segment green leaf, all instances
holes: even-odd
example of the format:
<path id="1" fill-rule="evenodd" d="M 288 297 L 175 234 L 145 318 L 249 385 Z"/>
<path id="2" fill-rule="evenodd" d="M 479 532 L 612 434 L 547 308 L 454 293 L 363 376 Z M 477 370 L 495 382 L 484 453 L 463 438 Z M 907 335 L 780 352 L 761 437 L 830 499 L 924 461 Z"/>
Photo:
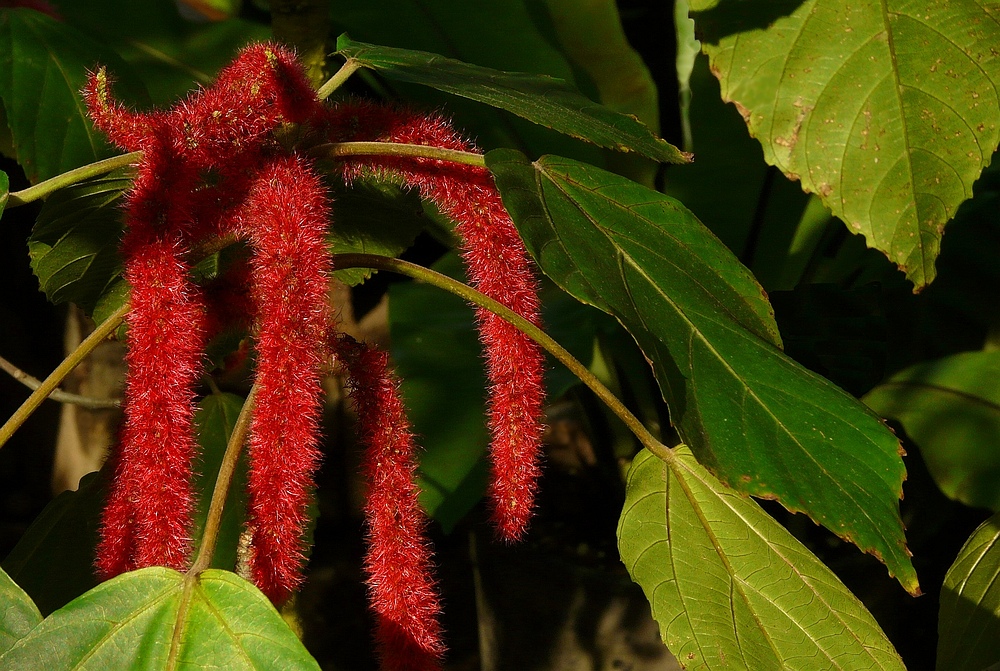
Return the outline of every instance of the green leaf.
<path id="1" fill-rule="evenodd" d="M 1000 448 L 995 437 L 1000 433 L 1000 390 L 996 387 L 1000 374 L 1000 351 L 963 353 L 916 365 L 899 372 L 867 394 L 864 400 L 873 410 L 884 417 L 899 420 L 908 435 L 920 448 L 920 453 L 936 483 L 945 495 L 968 505 L 1000 510 Z"/>
<path id="2" fill-rule="evenodd" d="M 9 197 L 9 179 L 6 173 L 0 170 L 0 214 L 1 216 Z"/>
<path id="3" fill-rule="evenodd" d="M 615 0 L 601 0 L 583 4 L 575 0 L 546 0 L 546 4 L 559 44 L 573 63 L 585 72 L 597 89 L 597 99 L 606 107 L 617 112 L 633 116 L 643 123 L 654 133 L 660 134 L 660 115 L 657 86 L 649 70 L 639 53 L 629 44 Z M 609 169 L 653 188 L 658 170 L 658 164 L 644 157 L 616 154 L 608 154 Z"/>
<path id="4" fill-rule="evenodd" d="M 220 68 L 230 62 L 237 50 L 249 43 L 272 38 L 269 26 L 239 19 L 205 22 L 188 21 L 181 17 L 177 3 L 172 0 L 146 0 L 139 2 L 128 0 L 90 0 L 84 3 L 74 0 L 54 0 L 55 4 L 68 24 L 114 48 L 150 88 L 150 96 L 156 104 L 163 105 L 183 96 L 198 84 L 208 84 Z M 116 77 L 121 77 L 117 67 L 105 62 Z"/>
<path id="5" fill-rule="evenodd" d="M 496 0 L 478 6 L 476 12 L 456 12 L 453 0 L 380 0 L 375 12 L 370 0 L 334 0 L 331 4 L 331 17 L 339 30 L 341 26 L 360 40 L 371 43 L 429 52 L 494 69 L 544 74 L 585 85 L 559 50 L 538 5 L 517 0 Z M 387 80 L 377 81 L 366 70 L 361 74 L 381 93 L 390 98 L 402 97 L 427 109 L 446 108 L 458 127 L 475 138 L 478 145 L 485 148 L 516 147 L 532 155 L 555 153 L 594 163 L 602 162 L 602 150 L 489 106 L 419 85 Z"/>
<path id="6" fill-rule="evenodd" d="M 421 84 L 507 110 L 536 123 L 599 146 L 625 152 L 634 151 L 659 161 L 682 163 L 690 158 L 654 134 L 637 119 L 613 111 L 589 100 L 564 81 L 549 76 L 498 71 L 424 52 L 370 45 L 350 40 L 345 34 L 338 39 L 338 53 L 378 72 L 389 79 Z"/>
<path id="7" fill-rule="evenodd" d="M 505 202 L 528 248 L 545 273 L 576 298 L 612 314 L 626 327 L 651 361 L 675 426 L 703 463 L 730 486 L 752 495 L 778 499 L 788 510 L 805 512 L 835 533 L 882 559 L 907 590 L 917 592 L 917 582 L 906 548 L 898 506 L 904 472 L 898 441 L 873 413 L 830 382 L 798 365 L 779 350 L 780 342 L 767 299 L 750 274 L 693 215 L 673 199 L 596 168 L 558 157 L 545 157 L 531 165 L 517 152 L 500 150 L 486 155 Z"/>
<path id="8" fill-rule="evenodd" d="M 819 194 L 831 211 L 904 270 L 917 289 L 932 281 L 943 228 L 961 202 L 972 196 L 972 185 L 990 160 L 998 142 L 997 110 L 1000 63 L 989 55 L 1000 40 L 1000 23 L 994 7 L 978 2 L 949 3 L 890 0 L 871 2 L 782 0 L 764 8 L 726 1 L 693 15 L 712 68 L 721 81 L 723 99 L 737 103 L 753 135 L 761 141 L 767 161 L 802 183 L 803 190 Z"/>
<path id="9" fill-rule="evenodd" d="M 49 503 L 35 519 L 3 562 L 3 568 L 31 597 L 44 615 L 50 613 L 97 585 L 93 567 L 94 551 L 97 540 L 99 519 L 105 495 L 100 473 L 94 472 L 82 477 L 77 491 L 64 491 Z"/>
<path id="10" fill-rule="evenodd" d="M 644 589 L 665 642 L 686 670 L 781 670 L 862 669 L 905 670 L 901 660 L 869 612 L 824 564 L 752 501 L 727 488 L 699 465 L 685 446 L 675 449 L 668 465 L 645 449 L 635 458 L 627 476 L 626 500 L 618 528 L 619 550 L 631 576 Z"/>
<path id="11" fill-rule="evenodd" d="M 941 593 L 938 632 L 937 670 L 942 671 L 985 671 L 995 668 L 1000 659 L 1000 548 L 1000 515 L 994 515 L 977 529 L 962 548 L 945 578 Z"/>
<path id="12" fill-rule="evenodd" d="M 198 496 L 194 519 L 193 537 L 197 548 L 200 544 L 219 470 L 238 416 L 245 402 L 242 397 L 229 393 L 211 394 L 201 401 L 194 418 L 201 454 L 194 486 Z M 247 467 L 245 454 L 242 455 L 232 479 L 223 511 L 211 567 L 235 571 L 240 537 L 246 516 L 246 475 Z"/>
<path id="13" fill-rule="evenodd" d="M 130 86 L 133 79 L 127 66 L 113 53 L 76 30 L 32 9 L 0 10 L 0 93 L 19 162 L 33 183 L 110 155 L 110 148 L 89 122 L 84 105 L 78 93 L 84 86 L 88 69 L 100 62 L 116 70 L 123 91 L 142 101 L 147 97 L 143 89 Z"/>
<path id="14" fill-rule="evenodd" d="M 189 585 L 185 576 L 167 568 L 153 567 L 119 576 L 97 587 L 48 617 L 0 659 L 0 666 L 8 671 L 47 669 L 54 671 L 65 669 L 104 671 L 108 669 L 225 669 L 229 670 L 300 669 L 319 670 L 319 666 L 263 594 L 234 574 L 214 569 L 205 571 Z M 182 627 L 175 650 L 171 647 L 176 625 Z"/>
<path id="15" fill-rule="evenodd" d="M 31 599 L 4 571 L 0 569 L 0 601 L 3 605 L 3 611 L 0 617 L 0 655 L 6 652 L 20 639 L 27 635 L 42 619 L 41 614 Z"/>
<path id="16" fill-rule="evenodd" d="M 429 223 L 417 194 L 392 184 L 372 180 L 358 179 L 353 181 L 349 188 L 337 187 L 332 198 L 331 246 L 333 253 L 364 253 L 395 257 L 411 246 L 417 236 Z M 360 284 L 375 272 L 371 269 L 352 268 L 335 271 L 336 278 L 350 286 Z"/>
<path id="17" fill-rule="evenodd" d="M 52 194 L 43 206 L 28 241 L 28 247 L 32 270 L 39 279 L 40 288 L 52 303 L 74 302 L 90 314 L 121 275 L 122 263 L 118 249 L 124 227 L 121 208 L 123 192 L 131 186 L 131 180 L 118 173 L 67 187 Z"/>

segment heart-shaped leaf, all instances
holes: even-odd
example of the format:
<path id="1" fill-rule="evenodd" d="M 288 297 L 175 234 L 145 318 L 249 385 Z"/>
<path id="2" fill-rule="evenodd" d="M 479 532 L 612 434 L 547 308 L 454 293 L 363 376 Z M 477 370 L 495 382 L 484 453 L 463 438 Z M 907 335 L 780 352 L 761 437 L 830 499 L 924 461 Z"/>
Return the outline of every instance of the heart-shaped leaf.
<path id="1" fill-rule="evenodd" d="M 120 89 L 134 99 L 144 100 L 147 96 L 142 88 L 130 84 L 134 81 L 126 64 L 112 52 L 73 28 L 41 13 L 25 9 L 0 10 L 0 98 L 3 102 L 18 161 L 31 181 L 36 182 L 110 155 L 111 148 L 90 124 L 79 92 L 84 86 L 88 70 L 100 62 L 114 69 L 120 81 Z"/>
<path id="2" fill-rule="evenodd" d="M 549 76 L 498 71 L 425 52 L 363 44 L 343 35 L 338 40 L 338 53 L 391 79 L 430 86 L 439 90 L 501 108 L 544 126 L 603 147 L 620 151 L 634 151 L 658 161 L 677 163 L 687 162 L 691 158 L 657 136 L 635 118 L 615 112 L 589 100 L 564 81 Z"/>
<path id="3" fill-rule="evenodd" d="M 994 515 L 977 529 L 963 547 L 947 574 L 941 592 L 938 633 L 937 671 L 988 671 L 995 668 L 1000 660 L 1000 549 L 1000 515 Z"/>
<path id="4" fill-rule="evenodd" d="M 6 652 L 19 640 L 28 634 L 42 619 L 41 614 L 29 596 L 8 576 L 6 572 L 0 569 L 0 601 L 3 605 L 3 610 L 0 616 L 0 655 Z"/>
<path id="5" fill-rule="evenodd" d="M 784 0 L 760 6 L 736 2 L 698 3 L 695 20 L 702 43 L 721 82 L 723 99 L 737 103 L 753 135 L 761 141 L 767 161 L 801 183 L 804 190 L 819 194 L 829 209 L 903 270 L 918 289 L 933 280 L 943 227 L 961 203 L 972 196 L 972 185 L 997 149 L 1000 63 L 992 54 L 1000 40 L 1000 26 L 994 4 L 975 2 L 852 2 L 848 0 Z"/>
<path id="6" fill-rule="evenodd" d="M 578 299 L 611 313 L 624 325 L 650 359 L 676 428 L 701 461 L 727 484 L 751 495 L 777 499 L 791 511 L 802 511 L 837 534 L 882 559 L 907 590 L 917 592 L 917 580 L 907 552 L 898 506 L 904 472 L 898 441 L 873 413 L 827 380 L 803 368 L 783 354 L 769 304 L 753 277 L 691 213 L 673 199 L 597 168 L 559 157 L 544 157 L 532 165 L 517 152 L 500 150 L 488 153 L 487 160 L 526 245 L 544 272 Z"/>
<path id="7" fill-rule="evenodd" d="M 645 449 L 634 460 L 627 478 L 626 499 L 618 530 L 620 554 L 631 576 L 644 589 L 665 642 L 686 670 L 764 670 L 875 669 L 904 671 L 903 663 L 871 615 L 827 567 L 755 503 L 724 486 L 699 464 L 685 446 L 675 449 L 668 465 Z"/>
<path id="8" fill-rule="evenodd" d="M 111 669 L 168 669 L 287 670 L 320 668 L 263 594 L 233 573 L 211 569 L 192 579 L 168 568 L 154 567 L 122 575 L 104 583 L 49 616 L 0 658 L 0 666 L 8 671 L 60 670 L 65 669 L 104 671 Z"/>

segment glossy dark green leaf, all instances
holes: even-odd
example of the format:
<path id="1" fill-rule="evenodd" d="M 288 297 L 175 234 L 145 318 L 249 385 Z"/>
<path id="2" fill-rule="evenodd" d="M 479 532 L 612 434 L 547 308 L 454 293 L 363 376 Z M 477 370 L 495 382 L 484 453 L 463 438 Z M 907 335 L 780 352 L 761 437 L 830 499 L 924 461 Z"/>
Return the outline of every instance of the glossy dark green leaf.
<path id="1" fill-rule="evenodd" d="M 266 25 L 238 19 L 204 22 L 189 21 L 181 17 L 177 3 L 173 0 L 146 0 L 139 2 L 128 0 L 53 0 L 67 23 L 113 48 L 147 84 L 152 100 L 161 106 L 184 95 L 198 84 L 208 84 L 218 70 L 232 59 L 238 49 L 250 42 L 270 40 L 272 31 Z M 115 67 L 109 67 L 116 77 L 121 76 Z"/>
<path id="2" fill-rule="evenodd" d="M 835 533 L 882 559 L 907 590 L 917 591 L 916 577 L 908 556 L 898 505 L 904 473 L 898 441 L 871 411 L 825 379 L 810 372 L 783 354 L 767 298 L 749 273 L 703 225 L 677 201 L 599 169 L 558 157 L 545 157 L 532 164 L 515 151 L 489 153 L 486 158 L 527 247 L 546 274 L 574 296 L 615 316 L 631 333 L 650 360 L 677 429 L 702 462 L 726 483 L 744 492 L 778 500 L 790 510 L 805 512 Z"/>
<path id="3" fill-rule="evenodd" d="M 93 565 L 99 520 L 104 498 L 104 484 L 99 473 L 95 472 L 82 477 L 78 490 L 63 492 L 48 504 L 27 529 L 17 544 L 3 562 L 3 568 L 31 597 L 44 615 L 50 613 L 97 585 Z"/>
<path id="4" fill-rule="evenodd" d="M 83 88 L 88 69 L 100 62 L 118 69 L 123 91 L 132 93 L 133 98 L 144 99 L 145 93 L 141 88 L 128 86 L 133 79 L 127 66 L 114 54 L 82 33 L 41 13 L 24 9 L 0 10 L 0 98 L 3 102 L 18 161 L 31 181 L 36 182 L 110 155 L 111 148 L 90 124 L 79 91 Z"/>
<path id="5" fill-rule="evenodd" d="M 74 302 L 89 314 L 121 275 L 122 263 L 118 249 L 123 230 L 122 195 L 132 182 L 119 174 L 86 181 L 60 190 L 51 195 L 43 206 L 28 241 L 32 269 L 39 280 L 40 288 L 53 303 Z"/>
<path id="6" fill-rule="evenodd" d="M 853 2 L 849 0 L 779 0 L 752 7 L 746 3 L 722 2 L 693 13 L 703 45 L 722 84 L 722 98 L 737 103 L 753 135 L 761 141 L 767 161 L 821 197 L 832 212 L 905 271 L 918 289 L 932 281 L 943 228 L 961 203 L 972 196 L 972 186 L 996 149 L 1000 132 L 997 121 L 1000 64 L 991 54 L 1000 37 L 996 5 L 982 2 Z"/>
<path id="7" fill-rule="evenodd" d="M 751 500 L 726 487 L 699 464 L 685 446 L 678 447 L 669 465 L 644 449 L 634 460 L 627 478 L 626 499 L 618 529 L 620 554 L 630 574 L 645 592 L 665 643 L 688 671 L 781 669 L 791 671 L 874 669 L 904 671 L 903 662 L 866 608 L 818 558 Z"/>
<path id="8" fill-rule="evenodd" d="M 49 616 L 0 658 L 0 667 L 10 671 L 74 669 L 78 671 L 118 669 L 224 669 L 228 671 L 320 669 L 318 665 L 264 595 L 233 573 L 213 569 L 206 571 L 188 585 L 185 576 L 170 569 L 154 567 L 122 575 L 104 583 Z M 182 627 L 176 647 L 171 646 L 176 626 Z"/>
<path id="9" fill-rule="evenodd" d="M 474 12 L 456 12 L 453 0 L 380 0 L 377 7 L 368 0 L 332 0 L 331 17 L 334 24 L 364 42 L 428 52 L 494 69 L 549 75 L 584 86 L 587 80 L 577 77 L 571 65 L 557 47 L 558 41 L 548 28 L 536 5 L 518 0 L 496 0 L 479 5 Z M 460 128 L 484 148 L 515 147 L 531 155 L 554 153 L 597 164 L 602 163 L 602 150 L 487 105 L 444 93 L 425 86 L 390 80 L 375 82 L 368 80 L 389 97 L 399 96 L 426 109 L 446 109 Z"/>
<path id="10" fill-rule="evenodd" d="M 42 619 L 41 614 L 29 596 L 8 576 L 6 572 L 0 569 L 0 601 L 3 605 L 0 617 L 0 655 L 6 652 L 19 640 L 28 634 Z"/>
<path id="11" fill-rule="evenodd" d="M 350 188 L 337 188 L 332 197 L 331 245 L 333 253 L 364 253 L 396 257 L 412 245 L 416 237 L 429 222 L 423 211 L 419 197 L 392 184 L 363 180 L 354 180 Z M 374 271 L 361 267 L 335 271 L 336 278 L 348 285 L 353 286 L 359 284 L 372 275 Z"/>
<path id="12" fill-rule="evenodd" d="M 227 393 L 211 394 L 202 400 L 194 418 L 201 454 L 195 484 L 198 500 L 194 516 L 195 523 L 193 537 L 198 545 L 201 537 L 218 474 L 231 435 L 244 401 L 242 397 Z M 234 474 L 224 508 L 212 561 L 212 567 L 235 571 L 240 536 L 243 531 L 246 514 L 246 458 L 242 455 Z"/>
<path id="13" fill-rule="evenodd" d="M 945 578 L 941 593 L 938 630 L 937 671 L 992 671 L 1000 660 L 1000 555 L 1000 515 L 994 515 L 980 526 L 964 545 Z"/>
<path id="14" fill-rule="evenodd" d="M 354 42 L 345 35 L 338 39 L 338 53 L 377 71 L 387 78 L 430 86 L 443 91 L 499 107 L 544 126 L 603 147 L 625 152 L 634 151 L 659 161 L 678 163 L 686 162 L 688 158 L 677 149 L 654 134 L 637 119 L 613 111 L 589 100 L 564 81 L 545 76 L 494 70 L 428 53 Z"/>
<path id="15" fill-rule="evenodd" d="M 863 400 L 879 415 L 900 421 L 908 436 L 920 447 L 920 453 L 936 483 L 947 496 L 970 505 L 1000 510 L 1000 444 L 996 441 L 1000 431 L 1000 389 L 996 386 L 1000 375 L 1000 351 L 963 353 L 916 365 L 899 372 L 867 394 Z"/>

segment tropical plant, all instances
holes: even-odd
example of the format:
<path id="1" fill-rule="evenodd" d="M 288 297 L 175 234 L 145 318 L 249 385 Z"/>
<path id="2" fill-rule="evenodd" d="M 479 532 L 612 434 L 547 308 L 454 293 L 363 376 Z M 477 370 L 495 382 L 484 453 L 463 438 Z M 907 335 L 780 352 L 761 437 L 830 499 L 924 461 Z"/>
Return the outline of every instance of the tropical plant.
<path id="1" fill-rule="evenodd" d="M 100 406 L 58 389 L 68 374 L 108 338 L 126 343 L 128 368 L 118 440 L 103 468 L 41 510 L 3 562 L 0 668 L 319 668 L 291 626 L 324 491 L 313 494 L 320 457 L 344 446 L 321 438 L 322 376 L 336 375 L 353 404 L 365 488 L 366 581 L 383 669 L 432 669 L 448 665 L 427 522 L 449 533 L 486 495 L 498 540 L 520 541 L 536 506 L 545 397 L 576 399 L 618 439 L 607 454 L 622 465 L 619 559 L 644 592 L 664 643 L 686 669 L 904 669 L 929 668 L 927 641 L 891 620 L 898 597 L 940 590 L 936 669 L 981 671 L 1000 663 L 1000 516 L 1000 492 L 996 377 L 997 179 L 988 166 L 1000 139 L 1000 13 L 987 2 L 675 0 L 668 74 L 650 73 L 626 41 L 616 3 L 510 0 L 477 10 L 446 0 L 420 2 L 183 2 L 212 21 L 189 22 L 170 1 L 56 0 L 0 9 L 0 151 L 11 161 L 0 177 L 2 223 L 28 212 L 27 256 L 41 292 L 53 304 L 73 303 L 95 326 L 0 427 L 0 445 L 10 443 L 47 398 Z M 388 273 L 414 279 L 388 289 L 392 358 L 330 305 L 329 285 L 369 292 Z M 905 443 L 915 478 L 913 503 L 902 511 Z M 667 113 L 661 139 L 657 87 Z"/>

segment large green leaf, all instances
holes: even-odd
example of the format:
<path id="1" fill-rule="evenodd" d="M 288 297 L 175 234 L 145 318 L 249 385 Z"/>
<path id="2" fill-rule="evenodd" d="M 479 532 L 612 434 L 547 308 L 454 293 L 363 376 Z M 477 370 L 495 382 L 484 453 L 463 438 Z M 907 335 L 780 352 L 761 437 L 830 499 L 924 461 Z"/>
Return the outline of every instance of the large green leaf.
<path id="1" fill-rule="evenodd" d="M 1000 445 L 996 442 L 1000 431 L 1000 390 L 997 385 L 1000 374 L 1000 351 L 963 353 L 916 365 L 899 372 L 867 394 L 863 400 L 882 417 L 897 419 L 916 444 L 936 483 L 947 496 L 970 505 L 1000 510 Z"/>
<path id="2" fill-rule="evenodd" d="M 941 2 L 818 0 L 781 0 L 765 8 L 729 1 L 693 14 L 704 47 L 721 82 L 723 99 L 737 103 L 753 135 L 761 141 L 767 161 L 801 183 L 804 190 L 819 194 L 828 208 L 905 271 L 918 289 L 935 278 L 934 264 L 944 226 L 960 203 L 972 195 L 972 185 L 988 162 L 998 143 L 998 92 L 1000 62 L 992 55 L 1000 39 L 1000 15 L 995 4 L 972 0 Z"/>
<path id="3" fill-rule="evenodd" d="M 665 643 L 687 670 L 799 670 L 803 671 L 873 669 L 904 671 L 903 663 L 871 615 L 830 570 L 754 502 L 725 487 L 699 464 L 683 445 L 675 450 L 669 465 L 644 449 L 634 460 L 627 478 L 626 500 L 618 528 L 619 550 L 631 576 L 644 589 Z"/>
<path id="4" fill-rule="evenodd" d="M 122 210 L 122 194 L 131 184 L 130 179 L 117 174 L 77 184 L 60 190 L 51 195 L 43 206 L 28 241 L 32 269 L 39 280 L 40 288 L 53 303 L 74 302 L 89 313 L 120 276 L 123 266 L 117 249 L 123 231 Z"/>
<path id="5" fill-rule="evenodd" d="M 557 39 L 549 32 L 535 3 L 527 4 L 522 0 L 496 0 L 478 5 L 475 12 L 456 12 L 453 0 L 381 0 L 376 6 L 368 0 L 332 0 L 331 18 L 335 25 L 364 42 L 429 52 L 492 69 L 550 75 L 585 87 L 587 80 L 577 76 L 567 59 L 556 46 Z M 388 80 L 373 82 L 373 77 L 366 78 L 389 97 L 398 96 L 428 109 L 446 108 L 458 126 L 484 148 L 515 147 L 531 155 L 554 153 L 597 164 L 603 162 L 601 150 L 492 107 L 416 84 Z"/>
<path id="6" fill-rule="evenodd" d="M 907 590 L 918 591 L 916 577 L 907 553 L 898 505 L 904 473 L 898 441 L 871 411 L 831 383 L 784 356 L 767 299 L 750 274 L 702 224 L 677 201 L 600 169 L 557 157 L 544 157 L 532 165 L 516 152 L 499 150 L 487 154 L 487 160 L 527 247 L 546 274 L 574 296 L 615 316 L 631 333 L 652 363 L 676 428 L 702 461 L 727 484 L 752 495 L 777 499 L 791 511 L 803 511 L 835 533 L 882 559 Z"/>
<path id="7" fill-rule="evenodd" d="M 225 669 L 230 670 L 319 669 L 318 665 L 263 594 L 233 573 L 212 569 L 202 573 L 188 589 L 185 576 L 167 568 L 153 567 L 119 576 L 95 588 L 45 619 L 0 659 L 0 666 L 8 671 L 45 669 L 49 671 L 127 669 Z M 175 648 L 171 645 L 177 626 L 181 628 Z"/>
<path id="8" fill-rule="evenodd" d="M 3 568 L 31 597 L 44 615 L 50 613 L 97 585 L 93 567 L 94 551 L 97 540 L 99 518 L 103 503 L 105 488 L 100 473 L 95 472 L 82 477 L 78 491 L 64 491 L 50 502 L 35 519 L 3 562 Z"/>
<path id="9" fill-rule="evenodd" d="M 0 655 L 6 652 L 19 640 L 28 634 L 36 625 L 42 621 L 42 616 L 32 600 L 4 571 L 0 568 L 0 601 L 3 605 L 3 610 L 0 616 Z"/>
<path id="10" fill-rule="evenodd" d="M 577 0 L 546 0 L 546 5 L 559 43 L 573 64 L 581 68 L 592 81 L 597 91 L 597 99 L 605 106 L 617 112 L 634 116 L 645 124 L 654 133 L 660 134 L 660 114 L 657 88 L 649 69 L 638 52 L 629 44 L 615 0 L 600 0 L 582 3 Z M 659 165 L 644 157 L 608 152 L 608 169 L 653 188 Z"/>
<path id="11" fill-rule="evenodd" d="M 236 19 L 205 22 L 188 21 L 182 18 L 175 0 L 145 0 L 141 3 L 130 0 L 54 0 L 67 23 L 115 49 L 147 84 L 154 103 L 163 104 L 182 96 L 198 84 L 207 84 L 218 70 L 230 61 L 238 49 L 250 42 L 270 39 L 272 33 L 267 25 Z M 117 78 L 120 74 L 115 67 L 109 67 Z"/>
<path id="12" fill-rule="evenodd" d="M 635 118 L 615 112 L 589 100 L 564 81 L 547 76 L 499 71 L 454 60 L 431 53 L 371 45 L 352 41 L 345 35 L 338 39 L 338 53 L 380 73 L 387 78 L 430 86 L 439 90 L 495 106 L 547 127 L 600 146 L 625 152 L 634 151 L 659 161 L 682 163 L 690 158 L 657 136 Z"/>
<path id="13" fill-rule="evenodd" d="M 110 148 L 90 124 L 79 91 L 83 88 L 88 70 L 99 61 L 117 70 L 122 83 L 122 92 L 132 92 L 132 98 L 144 99 L 145 91 L 128 85 L 133 81 L 126 65 L 113 53 L 76 30 L 30 9 L 0 10 L 0 98 L 3 102 L 18 161 L 31 181 L 36 182 L 110 155 Z"/>
<path id="14" fill-rule="evenodd" d="M 937 667 L 938 671 L 987 671 L 995 668 L 1000 659 L 1000 515 L 994 515 L 977 529 L 963 547 L 947 574 L 942 588 L 939 613 Z"/>

